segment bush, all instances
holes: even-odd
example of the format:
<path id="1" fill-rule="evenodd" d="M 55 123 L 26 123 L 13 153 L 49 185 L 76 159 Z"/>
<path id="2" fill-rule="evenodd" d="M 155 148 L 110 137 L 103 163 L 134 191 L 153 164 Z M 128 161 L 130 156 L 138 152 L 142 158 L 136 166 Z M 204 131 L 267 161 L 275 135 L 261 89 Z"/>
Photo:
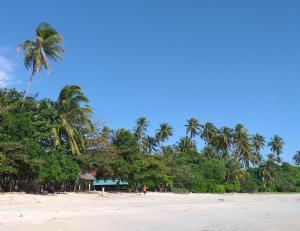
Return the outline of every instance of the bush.
<path id="1" fill-rule="evenodd" d="M 76 180 L 79 175 L 80 170 L 78 165 L 77 164 L 71 157 L 64 155 L 61 153 L 47 153 L 47 155 L 39 156 L 39 158 L 35 159 L 36 164 L 35 165 L 35 169 L 37 174 L 37 178 L 39 182 L 56 183 L 61 183 L 67 181 L 72 181 Z"/>
<path id="2" fill-rule="evenodd" d="M 239 191 L 243 192 L 247 192 L 251 193 L 258 192 L 260 187 L 260 185 L 257 179 L 256 180 L 253 176 L 249 175 L 244 179 L 244 180 L 241 185 L 241 190 Z"/>
<path id="3" fill-rule="evenodd" d="M 294 192 L 296 191 L 294 186 L 291 182 L 286 179 L 279 179 L 276 183 L 275 188 L 276 186 L 276 191 L 281 192 Z"/>
<path id="4" fill-rule="evenodd" d="M 214 192 L 217 193 L 221 193 L 219 194 L 225 193 L 225 186 L 220 184 L 216 185 L 215 184 L 215 188 Z"/>
<path id="5" fill-rule="evenodd" d="M 218 184 L 214 182 L 208 182 L 206 188 L 207 186 L 207 188 L 206 192 L 211 193 L 225 193 L 225 188 L 223 184 Z"/>
<path id="6" fill-rule="evenodd" d="M 207 184 L 204 182 L 200 182 L 202 183 L 197 183 L 197 185 L 195 185 L 194 188 L 193 186 L 191 190 L 192 192 L 201 193 L 206 193 L 208 191 L 207 188 Z"/>
<path id="7" fill-rule="evenodd" d="M 226 167 L 223 161 L 208 158 L 206 159 L 200 163 L 199 167 L 200 171 L 201 172 L 203 177 L 208 180 L 211 181 L 218 183 L 220 183 L 224 181 L 226 176 Z"/>
<path id="8" fill-rule="evenodd" d="M 225 191 L 228 192 L 239 192 L 241 190 L 241 186 L 239 182 L 236 182 L 232 183 L 225 183 L 224 188 L 225 186 Z"/>

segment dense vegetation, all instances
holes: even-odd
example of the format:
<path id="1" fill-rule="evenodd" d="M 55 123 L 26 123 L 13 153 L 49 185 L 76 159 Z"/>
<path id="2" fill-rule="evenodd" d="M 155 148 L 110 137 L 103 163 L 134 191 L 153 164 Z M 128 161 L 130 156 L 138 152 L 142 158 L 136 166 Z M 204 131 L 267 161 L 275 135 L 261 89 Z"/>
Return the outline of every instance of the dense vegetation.
<path id="1" fill-rule="evenodd" d="M 17 191 L 38 192 L 42 189 L 49 191 L 77 191 L 80 187 L 79 174 L 94 171 L 100 176 L 116 176 L 121 177 L 129 182 L 129 191 L 141 190 L 145 185 L 151 190 L 182 192 L 275 192 L 300 192 L 300 168 L 282 161 L 281 156 L 285 142 L 276 134 L 267 142 L 263 136 L 259 134 L 251 135 L 242 124 L 238 124 L 233 128 L 226 127 L 218 128 L 212 123 L 200 124 L 196 117 L 186 121 L 186 134 L 174 145 L 166 144 L 173 133 L 172 127 L 167 123 L 161 123 L 155 134 L 148 134 L 149 121 L 144 117 L 138 118 L 132 130 L 122 129 L 113 130 L 104 126 L 99 126 L 90 120 L 93 112 L 92 108 L 88 105 L 89 101 L 79 86 L 67 85 L 61 91 L 56 101 L 28 96 L 30 85 L 36 72 L 40 72 L 42 68 L 49 69 L 48 58 L 58 60 L 63 52 L 61 45 L 62 39 L 55 29 L 46 24 L 41 24 L 37 30 L 36 40 L 28 40 L 19 46 L 24 50 L 24 63 L 26 68 L 32 68 L 28 89 L 23 93 L 13 89 L 0 89 L 0 191 Z M 300 151 L 294 155 L 295 164 L 300 165 Z M 271 152 L 264 157 L 261 152 L 266 145 Z M 197 147 L 196 138 L 204 141 L 204 147 Z"/>
<path id="2" fill-rule="evenodd" d="M 26 191 L 38 191 L 42 188 L 49 191 L 78 190 L 78 179 L 80 172 L 96 171 L 99 176 L 119 176 L 129 181 L 129 190 L 140 190 L 145 184 L 152 190 L 183 192 L 187 191 L 198 192 L 245 192 L 270 191 L 291 192 L 300 191 L 300 168 L 281 161 L 283 142 L 281 138 L 275 135 L 269 142 L 265 142 L 264 137 L 258 134 L 251 136 L 243 125 L 239 124 L 232 129 L 227 127 L 217 128 L 211 123 L 199 124 L 198 120 L 194 118 L 189 119 L 186 124 L 186 134 L 175 145 L 166 145 L 166 141 L 172 136 L 173 130 L 167 123 L 162 123 L 153 136 L 147 133 L 149 123 L 146 118 L 138 118 L 133 130 L 119 129 L 114 131 L 106 127 L 100 127 L 90 121 L 92 110 L 87 104 L 88 100 L 78 86 L 66 86 L 62 90 L 57 101 L 28 97 L 24 101 L 23 94 L 13 89 L 1 89 L 0 97 L 0 190 L 5 191 L 21 190 Z M 196 136 L 204 139 L 205 145 L 199 152 L 195 140 Z M 260 152 L 265 144 L 270 148 L 270 153 L 265 159 Z M 299 151 L 294 158 L 296 164 L 299 164 Z"/>

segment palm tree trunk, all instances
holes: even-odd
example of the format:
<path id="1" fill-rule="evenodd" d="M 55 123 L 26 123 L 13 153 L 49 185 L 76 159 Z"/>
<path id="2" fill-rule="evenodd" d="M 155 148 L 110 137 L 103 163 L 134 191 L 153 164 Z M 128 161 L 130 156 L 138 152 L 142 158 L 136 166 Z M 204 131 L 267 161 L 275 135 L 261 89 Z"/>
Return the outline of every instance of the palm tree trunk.
<path id="1" fill-rule="evenodd" d="M 27 86 L 26 90 L 25 91 L 23 99 L 25 100 L 28 95 L 29 91 L 31 87 L 35 72 L 33 71 L 35 70 L 33 70 L 28 83 Z"/>

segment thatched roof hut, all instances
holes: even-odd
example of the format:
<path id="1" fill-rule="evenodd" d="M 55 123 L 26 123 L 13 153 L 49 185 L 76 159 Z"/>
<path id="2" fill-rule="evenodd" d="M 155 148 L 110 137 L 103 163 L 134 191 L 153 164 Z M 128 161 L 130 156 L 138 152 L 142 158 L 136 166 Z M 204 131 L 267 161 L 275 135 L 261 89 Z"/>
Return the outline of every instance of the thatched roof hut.
<path id="1" fill-rule="evenodd" d="M 97 179 L 93 176 L 93 175 L 89 173 L 84 173 L 86 174 L 80 174 L 80 178 L 79 176 L 80 179 L 93 181 Z"/>

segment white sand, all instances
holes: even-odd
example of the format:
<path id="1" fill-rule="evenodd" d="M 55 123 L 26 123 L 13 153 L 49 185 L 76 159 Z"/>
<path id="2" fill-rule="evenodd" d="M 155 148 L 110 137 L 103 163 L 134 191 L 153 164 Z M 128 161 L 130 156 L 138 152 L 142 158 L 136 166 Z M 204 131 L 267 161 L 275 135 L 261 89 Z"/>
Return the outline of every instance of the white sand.
<path id="1" fill-rule="evenodd" d="M 46 196 L 15 193 L 0 194 L 0 231 L 53 231 L 114 230 L 170 230 L 225 231 L 249 230 L 270 231 L 281 230 L 300 231 L 300 194 L 227 194 L 223 195 L 209 194 L 193 194 L 183 195 L 167 193 L 149 193 L 145 196 L 141 194 L 109 194 L 105 197 L 101 197 L 97 194 L 78 194 L 72 193 Z"/>

